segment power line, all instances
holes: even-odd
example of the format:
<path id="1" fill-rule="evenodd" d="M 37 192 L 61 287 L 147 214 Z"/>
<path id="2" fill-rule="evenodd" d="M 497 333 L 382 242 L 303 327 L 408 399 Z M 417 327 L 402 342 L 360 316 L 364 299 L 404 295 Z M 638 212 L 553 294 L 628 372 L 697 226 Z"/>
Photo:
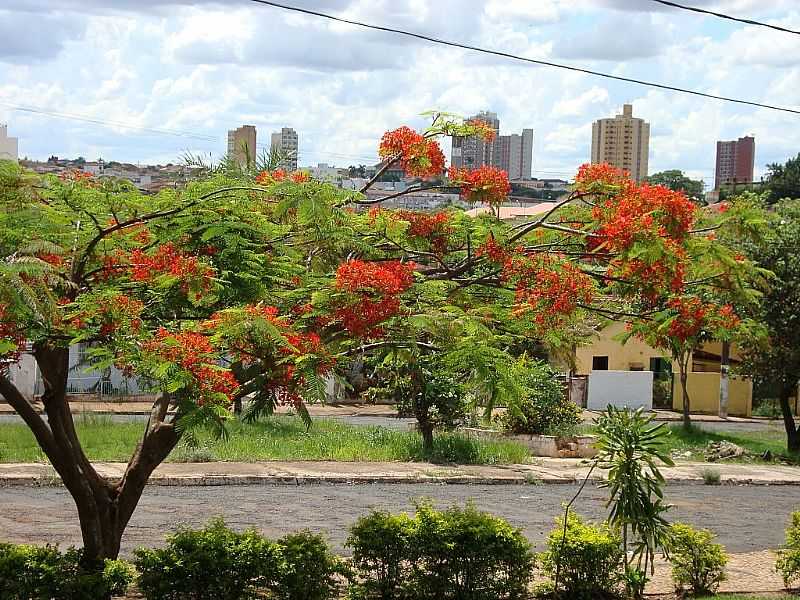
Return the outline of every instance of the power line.
<path id="1" fill-rule="evenodd" d="M 796 114 L 800 114 L 800 110 L 766 104 L 728 97 L 631 78 L 611 74 L 547 61 L 524 57 L 501 51 L 493 50 L 446 40 L 408 31 L 351 20 L 307 9 L 265 0 L 251 0 L 252 2 L 290 11 L 375 30 L 403 35 L 437 44 L 498 56 L 528 63 L 579 72 L 599 77 L 688 94 L 702 97 Z"/>
<path id="2" fill-rule="evenodd" d="M 108 126 L 134 130 L 161 135 L 168 135 L 206 141 L 220 142 L 218 137 L 177 130 L 151 128 L 120 122 L 78 115 L 57 112 L 33 107 L 21 106 L 0 102 L 0 106 L 4 106 L 13 110 L 48 116 L 52 117 L 85 122 Z"/>
<path id="3" fill-rule="evenodd" d="M 675 8 L 699 13 L 746 24 L 765 27 L 791 34 L 800 35 L 800 31 L 790 29 L 767 23 L 744 18 L 735 17 L 727 14 L 712 11 L 696 7 L 689 6 L 666 0 L 650 0 L 652 1 L 667 6 Z"/>

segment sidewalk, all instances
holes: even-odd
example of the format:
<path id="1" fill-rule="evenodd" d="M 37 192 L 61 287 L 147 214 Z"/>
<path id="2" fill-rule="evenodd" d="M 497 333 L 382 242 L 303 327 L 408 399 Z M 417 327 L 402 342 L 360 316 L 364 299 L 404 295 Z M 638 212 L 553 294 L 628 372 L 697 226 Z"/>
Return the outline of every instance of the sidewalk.
<path id="1" fill-rule="evenodd" d="M 69 402 L 72 414 L 89 413 L 116 415 L 146 415 L 150 413 L 151 402 L 140 399 L 133 401 L 109 401 L 97 399 L 89 399 Z M 319 417 L 393 417 L 397 415 L 395 408 L 390 405 L 357 404 L 353 403 L 339 404 L 315 404 L 307 406 L 311 415 Z M 696 423 L 733 424 L 768 424 L 771 419 L 756 417 L 730 417 L 723 419 L 716 415 L 692 414 L 692 421 Z M 679 412 L 658 409 L 654 411 L 656 421 L 679 422 L 683 419 Z M 594 422 L 601 413 L 597 411 L 583 410 L 583 421 L 589 423 Z M 16 413 L 10 406 L 0 401 L 0 415 L 11 415 Z M 289 411 L 289 407 L 280 407 L 277 412 L 281 414 Z M 41 403 L 36 403 L 37 411 L 42 412 Z"/>
<path id="2" fill-rule="evenodd" d="M 448 466 L 429 463 L 387 462 L 280 461 L 251 463 L 221 462 L 193 463 L 165 463 L 157 468 L 150 481 L 151 485 L 176 486 L 197 486 L 336 483 L 351 484 L 384 483 L 511 484 L 568 484 L 582 481 L 589 471 L 588 465 L 578 459 L 538 458 L 532 464 L 497 466 Z M 800 467 L 729 464 L 682 463 L 674 467 L 661 470 L 670 484 L 697 484 L 703 482 L 702 472 L 710 467 L 719 472 L 722 485 L 800 485 Z M 0 486 L 60 485 L 60 481 L 52 467 L 39 463 L 0 464 Z M 121 478 L 125 467 L 124 463 L 95 463 L 96 468 L 101 475 L 114 479 Z M 600 480 L 605 476 L 602 470 L 594 470 L 591 480 Z"/>
<path id="3" fill-rule="evenodd" d="M 395 417 L 397 413 L 393 406 L 387 405 L 355 404 L 318 404 L 308 406 L 309 411 L 312 416 L 323 417 Z M 150 413 L 152 402 L 142 401 L 125 402 L 117 401 L 85 400 L 87 401 L 70 401 L 70 409 L 73 414 L 89 413 L 115 415 L 146 415 Z M 16 413 L 10 405 L 0 402 L 0 415 L 12 415 Z M 277 414 L 289 412 L 290 407 L 278 407 Z M 38 401 L 35 405 L 39 413 L 43 411 L 42 404 Z"/>

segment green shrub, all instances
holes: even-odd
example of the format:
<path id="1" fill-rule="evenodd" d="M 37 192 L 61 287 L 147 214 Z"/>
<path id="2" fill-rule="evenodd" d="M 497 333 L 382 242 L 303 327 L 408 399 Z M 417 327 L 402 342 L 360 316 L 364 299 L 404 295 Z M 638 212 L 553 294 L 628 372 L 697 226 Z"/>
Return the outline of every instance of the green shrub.
<path id="1" fill-rule="evenodd" d="M 329 600 L 339 597 L 340 585 L 339 577 L 348 575 L 345 564 L 340 558 L 332 554 L 324 538 L 309 532 L 302 532 L 287 535 L 277 541 L 277 545 L 282 559 L 282 563 L 276 581 L 270 586 L 279 600 Z"/>
<path id="2" fill-rule="evenodd" d="M 251 529 L 240 533 L 228 529 L 220 518 L 211 522 L 202 530 L 182 529 L 167 539 L 167 546 L 162 549 L 136 549 L 135 554 L 135 565 L 140 573 L 139 589 L 148 600 L 235 600 L 255 598 L 257 590 L 277 580 L 281 562 L 279 547 Z"/>
<path id="3" fill-rule="evenodd" d="M 455 507 L 439 512 L 429 505 L 420 505 L 415 516 L 410 551 L 412 597 L 420 599 L 485 600 L 516 599 L 525 597 L 532 574 L 534 558 L 530 545 L 521 532 L 502 519 L 468 506 L 463 509 Z"/>
<path id="4" fill-rule="evenodd" d="M 359 581 L 351 586 L 350 592 L 353 597 L 376 598 L 382 600 L 390 600 L 403 597 L 403 590 L 407 582 L 410 567 L 408 559 L 410 550 L 413 520 L 407 515 L 403 514 L 394 515 L 387 512 L 377 511 L 358 519 L 351 529 L 346 544 L 352 551 L 352 564 L 359 577 Z"/>
<path id="5" fill-rule="evenodd" d="M 353 564 L 358 576 L 358 582 L 351 585 L 350 598 L 365 598 L 385 600 L 499 600 L 525 598 L 532 573 L 534 557 L 529 544 L 521 533 L 503 520 L 478 511 L 471 506 L 438 511 L 428 505 L 420 505 L 414 518 L 377 511 L 360 519 L 352 529 L 347 543 L 353 550 Z"/>
<path id="6" fill-rule="evenodd" d="M 568 399 L 563 383 L 558 380 L 556 372 L 545 362 L 533 362 L 523 373 L 520 383 L 523 390 L 523 396 L 498 417 L 498 422 L 503 429 L 519 434 L 533 434 L 566 436 L 573 435 L 581 421 L 581 408 Z"/>
<path id="7" fill-rule="evenodd" d="M 788 587 L 794 582 L 800 580 L 800 512 L 794 512 L 791 518 L 792 522 L 786 532 L 786 549 L 780 551 L 776 566 L 777 571 L 782 575 L 785 586 Z"/>
<path id="8" fill-rule="evenodd" d="M 710 468 L 704 468 L 701 474 L 705 485 L 721 485 L 721 474 L 719 470 Z"/>
<path id="9" fill-rule="evenodd" d="M 123 595 L 135 576 L 130 565 L 120 560 L 105 560 L 103 569 L 89 570 L 82 565 L 83 550 L 71 548 L 62 553 L 56 546 L 0 544 L 0 597 L 4 600 L 100 600 L 112 594 Z"/>
<path id="10" fill-rule="evenodd" d="M 720 583 L 726 580 L 725 567 L 728 561 L 726 554 L 722 545 L 713 542 L 714 536 L 709 530 L 697 530 L 688 525 L 680 523 L 675 523 L 670 526 L 668 545 L 668 559 L 672 567 L 672 577 L 678 592 L 688 592 L 692 594 L 713 594 L 717 589 Z"/>
<path id="11" fill-rule="evenodd" d="M 574 513 L 570 512 L 567 518 L 566 536 L 564 536 L 564 518 L 557 519 L 555 529 L 549 534 L 547 542 L 547 551 L 539 555 L 542 572 L 554 582 L 557 570 L 559 571 L 558 591 L 575 600 L 592 600 L 600 598 L 611 598 L 619 596 L 624 570 L 624 555 L 621 536 L 606 524 L 597 525 L 586 523 Z"/>

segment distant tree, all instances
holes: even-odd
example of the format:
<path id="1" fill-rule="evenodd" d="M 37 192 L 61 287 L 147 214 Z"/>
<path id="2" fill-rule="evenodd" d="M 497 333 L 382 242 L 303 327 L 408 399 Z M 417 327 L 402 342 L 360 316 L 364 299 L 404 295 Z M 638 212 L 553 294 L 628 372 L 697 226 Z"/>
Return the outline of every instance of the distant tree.
<path id="1" fill-rule="evenodd" d="M 702 196 L 704 189 L 704 183 L 700 180 L 694 180 L 689 178 L 681 170 L 666 170 L 652 175 L 647 178 L 647 183 L 655 185 L 662 185 L 674 191 L 683 191 L 688 197 L 698 198 Z"/>
<path id="2" fill-rule="evenodd" d="M 800 433 L 792 415 L 789 399 L 797 392 L 800 381 L 800 295 L 800 257 L 796 251 L 800 246 L 800 199 L 779 203 L 774 213 L 770 214 L 771 219 L 764 241 L 750 250 L 751 258 L 763 267 L 773 272 L 775 276 L 764 293 L 763 301 L 759 302 L 755 316 L 767 329 L 766 342 L 758 344 L 752 343 L 746 346 L 744 370 L 758 381 L 776 385 L 779 391 L 779 399 L 787 435 L 787 446 L 790 451 L 800 452 Z"/>
<path id="3" fill-rule="evenodd" d="M 800 198 L 800 153 L 797 157 L 790 159 L 784 164 L 774 163 L 767 166 L 768 174 L 766 180 L 766 185 L 768 193 L 767 201 L 771 204 L 787 198 Z"/>
<path id="4" fill-rule="evenodd" d="M 361 164 L 356 167 L 352 165 L 348 167 L 348 176 L 351 178 L 366 178 L 367 176 L 366 169 L 365 165 Z"/>
<path id="5" fill-rule="evenodd" d="M 383 182 L 398 182 L 402 179 L 400 175 L 395 171 L 388 171 L 381 175 L 378 179 L 378 181 Z"/>

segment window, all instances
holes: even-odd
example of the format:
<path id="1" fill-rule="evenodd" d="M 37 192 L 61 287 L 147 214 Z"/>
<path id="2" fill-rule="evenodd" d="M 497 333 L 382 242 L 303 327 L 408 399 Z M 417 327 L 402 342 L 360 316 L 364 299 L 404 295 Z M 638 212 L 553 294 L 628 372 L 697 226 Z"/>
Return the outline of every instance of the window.
<path id="1" fill-rule="evenodd" d="M 592 361 L 592 370 L 608 370 L 609 361 L 607 356 L 593 356 Z"/>
<path id="2" fill-rule="evenodd" d="M 649 361 L 649 370 L 654 373 L 654 379 L 669 379 L 671 376 L 671 370 L 672 366 L 670 361 L 662 357 L 651 357 Z"/>

